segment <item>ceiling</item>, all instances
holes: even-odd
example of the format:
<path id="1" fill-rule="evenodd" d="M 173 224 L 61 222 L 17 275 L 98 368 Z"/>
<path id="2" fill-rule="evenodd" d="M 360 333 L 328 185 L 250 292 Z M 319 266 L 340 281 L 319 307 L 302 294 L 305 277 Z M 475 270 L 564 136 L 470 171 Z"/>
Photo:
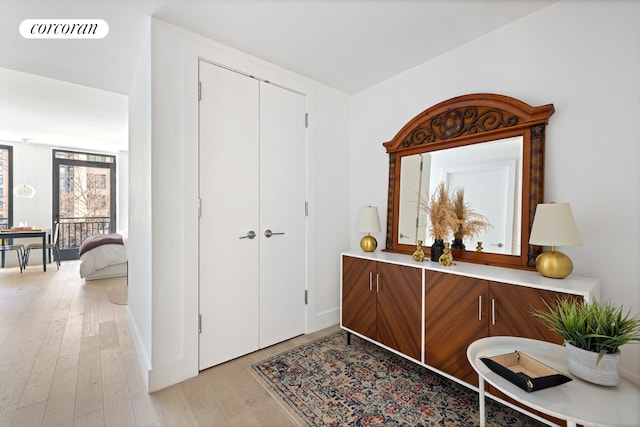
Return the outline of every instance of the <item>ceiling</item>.
<path id="1" fill-rule="evenodd" d="M 0 71 L 0 141 L 22 141 L 105 151 L 127 150 L 127 94 L 148 27 L 150 15 L 185 28 L 348 94 L 356 93 L 551 4 L 553 0 L 280 0 L 67 0 L 0 0 L 0 67 L 7 69 Z M 17 32 L 21 21 L 34 18 L 62 18 L 102 19 L 109 24 L 109 36 L 99 40 L 26 40 Z"/>

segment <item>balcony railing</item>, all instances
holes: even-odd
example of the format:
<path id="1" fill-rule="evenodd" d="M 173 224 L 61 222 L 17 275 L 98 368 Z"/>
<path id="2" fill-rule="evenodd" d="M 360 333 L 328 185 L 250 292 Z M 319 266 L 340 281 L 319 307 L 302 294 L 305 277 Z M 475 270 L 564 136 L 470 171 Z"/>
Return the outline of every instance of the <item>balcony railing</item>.
<path id="1" fill-rule="evenodd" d="M 84 239 L 89 236 L 99 234 L 107 234 L 111 232 L 111 224 L 110 217 L 60 217 L 59 221 L 60 225 L 59 229 L 60 233 L 59 240 L 60 250 L 79 248 Z"/>
<path id="2" fill-rule="evenodd" d="M 107 234 L 111 232 L 111 224 L 110 217 L 61 217 L 59 231 L 60 231 L 59 242 L 59 247 L 61 250 L 68 249 L 75 249 L 79 248 L 82 242 L 86 237 L 97 234 Z M 8 219 L 2 218 L 0 221 L 0 230 L 9 228 Z"/>

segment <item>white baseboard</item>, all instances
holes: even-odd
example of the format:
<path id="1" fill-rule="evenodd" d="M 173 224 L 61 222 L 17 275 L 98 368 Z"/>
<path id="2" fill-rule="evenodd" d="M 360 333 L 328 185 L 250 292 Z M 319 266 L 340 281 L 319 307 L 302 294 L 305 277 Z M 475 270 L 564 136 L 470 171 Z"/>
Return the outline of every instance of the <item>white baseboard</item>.
<path id="1" fill-rule="evenodd" d="M 185 360 L 182 358 L 160 364 L 149 371 L 149 378 L 148 385 L 150 393 L 170 386 L 181 382 L 198 375 L 197 371 L 191 374 L 187 373 L 185 369 Z"/>
<path id="2" fill-rule="evenodd" d="M 185 361 L 183 358 L 177 359 L 151 367 L 150 360 L 146 349 L 142 342 L 140 334 L 129 310 L 127 311 L 127 322 L 133 343 L 135 348 L 139 366 L 143 376 L 144 382 L 147 388 L 147 392 L 151 393 L 178 383 L 198 375 L 197 369 L 194 373 L 185 368 Z M 316 314 L 310 323 L 308 333 L 315 332 L 330 327 L 339 323 L 339 317 L 340 311 L 338 307 Z"/>
<path id="3" fill-rule="evenodd" d="M 127 305 L 127 323 L 129 331 L 136 353 L 138 364 L 143 377 L 143 381 L 147 389 L 147 393 L 149 393 L 149 384 L 150 360 L 147 351 L 142 341 L 137 325 L 134 320 L 129 307 Z"/>
<path id="4" fill-rule="evenodd" d="M 307 333 L 315 332 L 329 327 L 338 324 L 340 319 L 340 308 L 336 307 L 331 309 L 316 313 L 309 325 Z"/>

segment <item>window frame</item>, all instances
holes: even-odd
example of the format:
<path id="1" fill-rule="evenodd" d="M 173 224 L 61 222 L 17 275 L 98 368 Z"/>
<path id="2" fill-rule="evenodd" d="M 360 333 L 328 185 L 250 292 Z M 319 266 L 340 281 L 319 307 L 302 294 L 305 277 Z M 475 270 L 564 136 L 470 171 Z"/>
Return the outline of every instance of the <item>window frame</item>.
<path id="1" fill-rule="evenodd" d="M 60 202 L 60 181 L 59 177 L 60 165 L 88 167 L 106 169 L 110 170 L 109 184 L 110 188 L 110 200 L 109 209 L 110 213 L 109 230 L 110 233 L 115 233 L 117 217 L 116 206 L 117 189 L 116 184 L 116 158 L 115 154 L 96 153 L 77 151 L 70 149 L 53 149 L 52 154 L 52 223 L 60 222 L 59 204 Z M 58 252 L 62 260 L 78 259 L 78 247 L 70 247 L 68 248 L 60 247 Z M 61 226 L 61 234 L 64 230 Z"/>
<path id="2" fill-rule="evenodd" d="M 4 227 L 8 229 L 13 226 L 13 212 L 14 208 L 13 195 L 13 146 L 0 144 L 0 150 L 6 150 L 7 154 L 7 164 L 6 171 L 4 167 L 0 168 L 0 173 L 5 174 L 7 177 L 6 184 L 1 184 L 6 190 L 7 215 L 5 224 L 4 217 L 0 217 L 0 230 Z M 2 155 L 0 158 L 5 159 Z"/>

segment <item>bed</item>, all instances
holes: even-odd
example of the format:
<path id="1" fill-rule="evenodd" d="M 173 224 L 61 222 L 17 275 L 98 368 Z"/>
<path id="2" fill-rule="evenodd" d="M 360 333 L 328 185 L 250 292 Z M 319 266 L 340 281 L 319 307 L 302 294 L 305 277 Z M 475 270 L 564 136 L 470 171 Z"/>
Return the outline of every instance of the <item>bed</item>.
<path id="1" fill-rule="evenodd" d="M 100 234 L 87 237 L 82 243 L 79 250 L 79 256 L 81 261 L 80 268 L 80 276 L 86 280 L 95 280 L 123 276 L 127 276 L 127 263 L 126 238 L 120 234 L 115 233 L 111 234 Z"/>

